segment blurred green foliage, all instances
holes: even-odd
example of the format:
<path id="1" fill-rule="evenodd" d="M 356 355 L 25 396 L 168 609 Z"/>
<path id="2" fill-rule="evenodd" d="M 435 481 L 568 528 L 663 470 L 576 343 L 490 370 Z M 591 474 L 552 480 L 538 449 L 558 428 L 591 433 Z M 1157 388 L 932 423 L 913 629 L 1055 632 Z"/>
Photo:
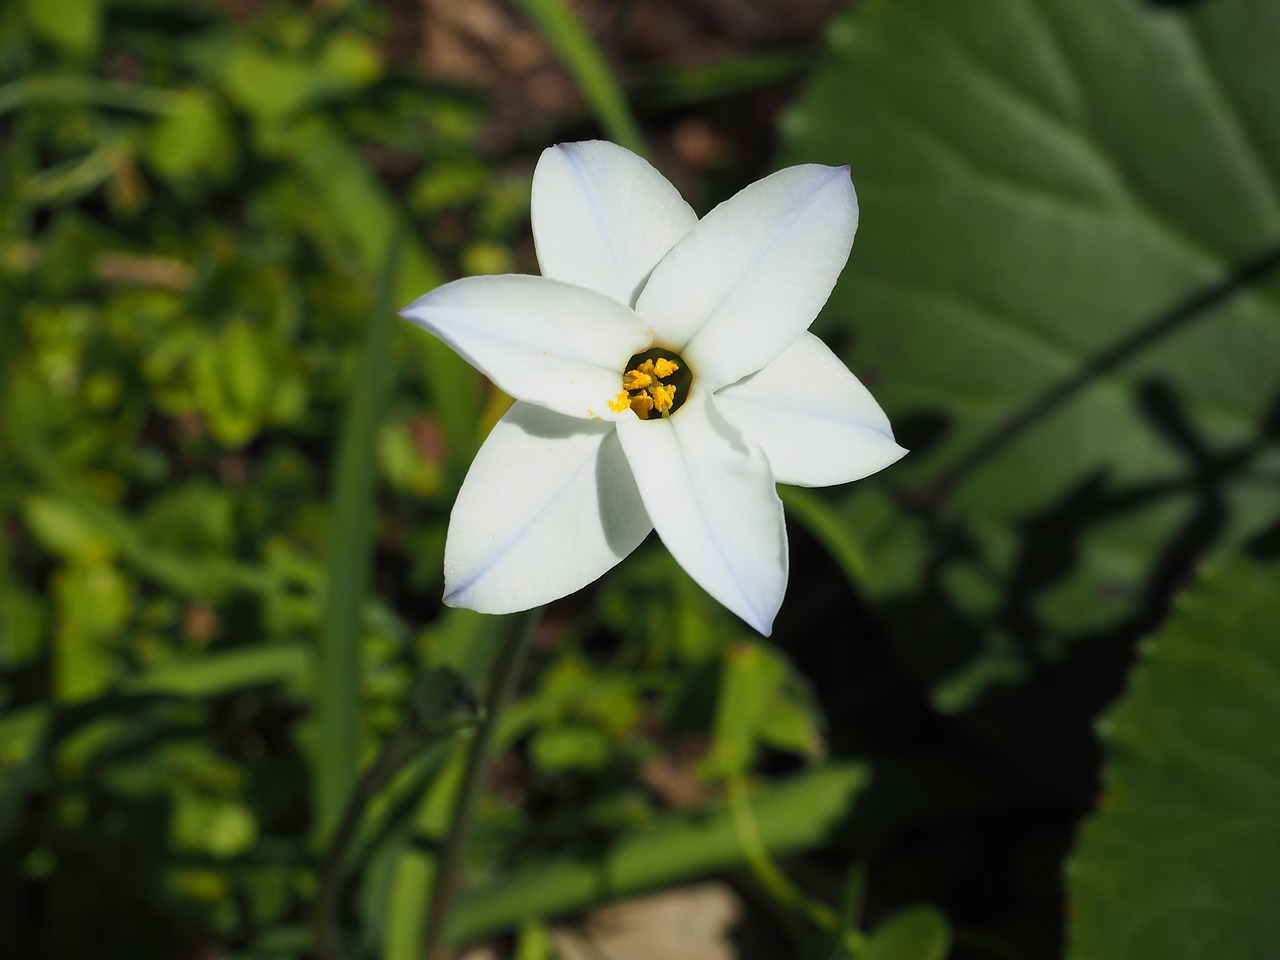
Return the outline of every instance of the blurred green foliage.
<path id="1" fill-rule="evenodd" d="M 426 85 L 409 63 L 388 60 L 386 12 L 374 6 L 264 6 L 248 17 L 209 2 L 30 0 L 0 12 L 1 411 L 0 538 L 0 830 L 6 939 L 28 955 L 175 956 L 206 942 L 245 957 L 307 952 L 323 858 L 316 846 L 316 784 L 330 775 L 338 802 L 355 781 L 316 726 L 346 682 L 356 699 L 333 722 L 348 727 L 362 769 L 398 726 L 412 678 L 431 664 L 449 664 L 480 685 L 498 634 L 479 617 L 438 605 L 444 527 L 457 484 L 503 401 L 443 346 L 400 330 L 362 367 L 356 360 L 367 332 L 393 235 L 407 236 L 385 297 L 398 306 L 450 275 L 535 268 L 525 233 L 532 159 L 488 157 L 478 138 L 486 107 L 473 94 Z M 739 634 L 661 553 L 651 553 L 592 606 L 567 606 L 529 695 L 506 717 L 501 742 L 521 744 L 539 814 L 516 798 L 486 798 L 476 845 L 487 857 L 482 877 L 660 820 L 661 797 L 637 787 L 636 770 L 665 751 L 666 738 L 705 735 L 711 720 L 701 705 Z M 415 833 L 439 834 L 456 763 L 437 750 L 411 762 L 372 805 L 337 906 L 344 949 L 411 951 L 430 879 L 413 871 Z M 386 364 L 399 371 L 393 399 L 355 418 L 353 464 L 376 480 L 374 592 L 360 588 L 361 543 L 337 533 L 371 496 L 361 479 L 344 505 L 335 466 L 337 428 L 386 377 Z M 757 734 L 806 755 L 819 749 L 806 700 L 778 700 L 789 712 L 770 734 L 719 723 L 720 735 L 751 751 Z M 817 843 L 828 820 L 794 831 L 781 807 L 784 847 Z M 732 838 L 723 821 L 716 848 L 692 864 L 733 863 Z M 326 606 L 352 583 L 353 635 Z M 617 625 L 623 645 L 601 657 L 599 623 Z M 324 649 L 350 657 L 355 670 L 326 674 Z M 776 684 L 784 661 L 753 646 Z M 518 901 L 488 924 L 511 924 L 525 914 Z"/>

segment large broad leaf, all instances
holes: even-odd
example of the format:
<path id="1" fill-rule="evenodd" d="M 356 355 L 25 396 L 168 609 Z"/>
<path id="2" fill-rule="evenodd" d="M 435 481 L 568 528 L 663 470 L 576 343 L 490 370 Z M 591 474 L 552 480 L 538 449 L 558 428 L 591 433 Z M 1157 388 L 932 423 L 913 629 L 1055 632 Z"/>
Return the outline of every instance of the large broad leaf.
<path id="1" fill-rule="evenodd" d="M 1170 624 L 1148 643 L 1126 699 L 1102 725 L 1110 763 L 1100 811 L 1085 827 L 1068 871 L 1072 893 L 1071 958 L 1081 960 L 1266 960 L 1280 951 L 1280 696 L 1280 563 L 1264 565 L 1238 561 L 1211 572 L 1181 603 Z"/>
<path id="2" fill-rule="evenodd" d="M 784 161 L 850 164 L 863 212 L 850 264 L 815 330 L 835 344 L 877 395 L 912 453 L 879 481 L 850 488 L 840 512 L 866 538 L 874 571 L 867 585 L 893 623 L 901 651 L 943 708 L 961 708 L 995 685 L 1027 680 L 1058 660 L 1081 681 L 1117 674 L 1123 643 L 1158 621 L 1173 586 L 1203 557 L 1255 531 L 1280 505 L 1280 157 L 1280 5 L 1270 0 L 1220 0 L 1180 14 L 1128 0 L 888 0 L 859 6 L 832 26 L 826 55 L 785 128 Z M 1076 700 L 1104 703 L 1106 682 L 1091 693 L 1061 674 L 1052 685 Z M 1105 671 L 1070 661 L 1083 649 L 1113 660 Z M 1054 704 L 1049 684 L 1036 697 Z"/>

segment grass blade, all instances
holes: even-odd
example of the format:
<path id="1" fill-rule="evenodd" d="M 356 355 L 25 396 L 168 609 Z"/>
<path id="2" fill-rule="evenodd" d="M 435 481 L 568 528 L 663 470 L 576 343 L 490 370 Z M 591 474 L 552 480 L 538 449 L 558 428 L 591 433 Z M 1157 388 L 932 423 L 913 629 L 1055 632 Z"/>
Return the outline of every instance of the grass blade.
<path id="1" fill-rule="evenodd" d="M 321 837 L 327 835 L 338 822 L 356 779 L 359 696 L 358 647 L 361 611 L 371 576 L 371 555 L 375 530 L 376 435 L 391 400 L 396 365 L 392 354 L 399 238 L 390 247 L 361 352 L 354 385 L 341 428 L 334 472 L 326 566 L 325 612 L 319 643 L 318 736 L 321 747 L 316 754 L 316 818 Z"/>
<path id="2" fill-rule="evenodd" d="M 608 137 L 618 144 L 643 156 L 647 151 L 643 136 L 622 92 L 599 49 L 586 29 L 562 0 L 516 0 L 516 4 L 539 30 L 576 81 L 590 110 Z"/>
<path id="3" fill-rule="evenodd" d="M 294 164 L 314 190 L 317 197 L 334 216 L 368 274 L 375 276 L 387 260 L 388 240 L 399 232 L 404 232 L 394 286 L 394 307 L 402 307 L 445 281 L 443 271 L 421 242 L 408 230 L 409 224 L 397 203 L 337 125 L 321 117 L 313 117 L 291 126 L 273 142 L 273 149 Z M 459 484 L 475 451 L 483 397 L 480 377 L 451 348 L 433 336 L 410 336 L 411 347 L 422 355 L 426 372 L 425 383 L 433 414 L 438 418 L 445 435 L 447 456 L 446 469 L 451 481 Z"/>

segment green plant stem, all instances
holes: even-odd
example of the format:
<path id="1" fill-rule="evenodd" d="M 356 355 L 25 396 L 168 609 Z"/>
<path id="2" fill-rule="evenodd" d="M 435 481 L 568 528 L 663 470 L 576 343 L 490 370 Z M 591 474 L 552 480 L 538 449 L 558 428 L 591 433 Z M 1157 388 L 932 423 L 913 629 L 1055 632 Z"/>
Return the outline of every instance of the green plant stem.
<path id="1" fill-rule="evenodd" d="M 355 838 L 369 803 L 391 780 L 406 762 L 418 754 L 418 736 L 403 724 L 388 739 L 377 759 L 357 784 L 336 829 L 320 871 L 320 884 L 314 915 L 316 952 L 320 960 L 335 960 L 339 956 L 333 939 L 334 919 L 333 915 L 349 849 Z"/>
<path id="2" fill-rule="evenodd" d="M 726 781 L 729 809 L 745 862 L 755 878 L 769 895 L 784 907 L 798 912 L 820 929 L 838 934 L 851 954 L 857 956 L 865 947 L 865 937 L 856 930 L 841 930 L 841 917 L 826 904 L 806 896 L 776 865 L 763 842 L 751 807 L 746 779 L 742 774 L 733 774 Z"/>
<path id="3" fill-rule="evenodd" d="M 787 906 L 796 906 L 801 898 L 800 894 L 772 860 L 761 840 L 755 820 L 751 810 L 745 778 L 735 774 L 727 779 L 727 797 L 734 825 L 743 853 L 745 861 L 759 883 L 777 900 Z"/>
<path id="4" fill-rule="evenodd" d="M 175 107 L 180 96 L 177 91 L 91 77 L 50 75 L 23 78 L 0 86 L 0 115 L 31 104 L 64 103 L 85 104 L 157 114 L 171 112 Z"/>
<path id="5" fill-rule="evenodd" d="M 648 152 L 643 136 L 626 100 L 606 61 L 590 35 L 563 0 L 514 0 L 516 4 L 535 25 L 576 81 L 589 108 L 609 138 L 630 150 L 643 156 Z"/>
<path id="6" fill-rule="evenodd" d="M 440 854 L 429 905 L 422 957 L 432 960 L 443 937 L 467 835 L 482 782 L 485 766 L 503 710 L 513 697 L 541 611 L 537 608 L 512 617 L 508 635 L 493 665 L 489 686 L 485 716 L 470 745 L 462 781 L 455 800 L 449 831 Z"/>
<path id="7" fill-rule="evenodd" d="M 447 667 L 429 669 L 416 677 L 404 702 L 399 725 L 385 740 L 378 757 L 357 783 L 336 830 L 320 871 L 320 888 L 313 915 L 316 953 L 323 960 L 335 960 L 339 955 L 334 938 L 336 904 L 342 881 L 349 868 L 350 851 L 370 803 L 410 761 L 426 756 L 432 757 L 434 762 L 423 765 L 428 776 L 418 791 L 410 792 L 413 797 L 438 775 L 448 741 L 462 729 L 475 728 L 481 718 L 481 707 L 468 682 L 462 675 Z"/>
<path id="8" fill-rule="evenodd" d="M 818 954 L 828 960 L 846 960 L 850 957 L 856 957 L 867 943 L 866 938 L 859 932 L 865 891 L 865 871 L 861 863 L 851 866 L 846 877 L 838 915 L 837 928 L 831 932 L 824 953 Z"/>

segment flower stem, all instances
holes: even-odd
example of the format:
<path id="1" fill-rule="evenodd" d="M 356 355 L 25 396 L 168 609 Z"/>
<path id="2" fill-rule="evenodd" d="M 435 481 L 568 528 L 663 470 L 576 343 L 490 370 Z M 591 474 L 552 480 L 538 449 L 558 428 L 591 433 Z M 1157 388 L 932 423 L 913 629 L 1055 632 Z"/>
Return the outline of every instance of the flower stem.
<path id="1" fill-rule="evenodd" d="M 376 761 L 358 783 L 331 841 L 320 872 L 320 889 L 317 897 L 314 918 L 317 956 L 322 960 L 335 960 L 339 956 L 334 941 L 334 917 L 339 887 L 344 875 L 344 862 L 370 800 L 384 787 L 412 755 L 405 748 L 408 737 L 403 730 L 397 730 L 388 740 Z"/>
<path id="2" fill-rule="evenodd" d="M 492 667 L 485 716 L 470 744 L 462 781 L 456 797 L 449 831 L 440 854 L 429 905 L 422 957 L 433 960 L 435 952 L 442 941 L 450 907 L 452 903 L 463 850 L 482 782 L 484 770 L 501 714 L 513 696 L 541 613 L 541 607 L 515 615 L 511 620 L 507 638 Z"/>
<path id="3" fill-rule="evenodd" d="M 466 679 L 446 666 L 425 671 L 415 678 L 405 702 L 400 724 L 387 738 L 376 760 L 358 781 L 332 839 L 320 871 L 320 885 L 313 916 L 317 956 L 322 960 L 336 960 L 342 953 L 336 937 L 335 917 L 340 888 L 348 868 L 349 853 L 370 803 L 404 767 L 434 747 L 443 747 L 448 739 L 463 729 L 476 729 L 482 713 L 479 703 Z"/>

